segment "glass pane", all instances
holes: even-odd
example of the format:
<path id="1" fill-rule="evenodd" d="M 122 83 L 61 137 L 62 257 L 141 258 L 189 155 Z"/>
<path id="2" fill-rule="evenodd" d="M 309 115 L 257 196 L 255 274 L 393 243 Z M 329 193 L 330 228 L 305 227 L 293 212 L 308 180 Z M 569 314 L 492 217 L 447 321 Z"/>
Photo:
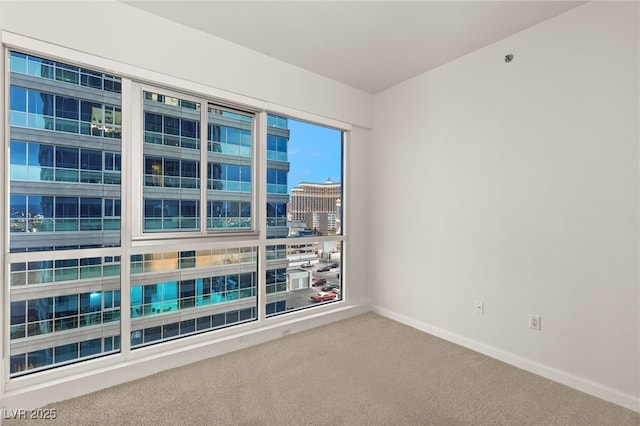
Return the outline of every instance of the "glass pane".
<path id="1" fill-rule="evenodd" d="M 253 222 L 251 204 L 253 188 L 252 170 L 253 142 L 253 116 L 241 112 L 225 110 L 210 106 L 208 110 L 208 138 L 207 201 L 207 230 L 245 230 L 253 228 Z"/>
<path id="2" fill-rule="evenodd" d="M 10 327 L 11 377 L 32 373 L 37 369 L 50 368 L 99 356 L 118 349 L 113 342 L 119 342 L 119 308 L 112 299 L 103 305 L 103 295 L 119 292 L 120 269 L 119 250 L 120 243 L 119 220 L 119 179 L 113 179 L 105 186 L 103 160 L 106 148 L 112 157 L 120 158 L 119 127 L 120 96 L 117 90 L 104 95 L 102 82 L 106 78 L 119 85 L 119 78 L 94 71 L 85 70 L 72 65 L 11 51 L 9 66 L 15 73 L 29 75 L 29 78 L 10 76 L 10 134 L 15 134 L 14 126 L 29 127 L 35 131 L 21 129 L 24 140 L 10 142 L 9 204 L 10 250 L 16 258 L 10 265 Z M 110 230 L 105 223 L 106 205 L 110 206 Z M 87 97 L 113 103 L 109 105 L 81 100 Z M 104 249 L 113 250 L 110 256 L 104 256 Z M 110 111 L 109 124 L 105 117 L 105 110 Z M 114 165 L 110 172 L 121 174 Z M 18 180 L 33 181 L 26 185 Z M 97 139 L 108 135 L 110 140 Z M 109 329 L 102 326 L 109 321 Z M 66 258 L 65 253 L 76 253 Z M 111 346 L 102 345 L 109 340 Z M 37 258 L 30 252 L 38 252 Z M 53 293 L 62 295 L 48 297 Z"/>
<path id="3" fill-rule="evenodd" d="M 132 328 L 131 343 L 133 348 L 159 341 L 177 338 L 198 331 L 204 331 L 257 319 L 257 246 L 209 250 L 182 250 L 178 252 L 166 252 L 135 254 L 131 256 L 131 270 L 136 271 L 133 277 L 130 297 L 131 301 Z M 144 330 L 155 327 L 161 327 L 152 340 L 146 340 L 138 335 L 139 330 L 144 337 Z M 177 269 L 187 270 L 190 277 L 174 281 L 168 277 L 174 277 Z M 182 311 L 186 315 L 197 313 L 198 317 L 194 320 L 180 321 L 175 314 Z M 148 265 L 142 271 L 139 266 L 142 261 Z M 139 320 L 144 318 L 144 327 L 137 325 Z"/>
<path id="4" fill-rule="evenodd" d="M 145 232 L 163 232 L 196 231 L 200 229 L 199 208 L 200 203 L 198 150 L 200 146 L 199 130 L 200 122 L 200 105 L 180 99 L 145 91 L 143 95 L 144 152 L 145 156 L 144 162 L 143 195 L 144 199 L 143 228 Z"/>
<path id="5" fill-rule="evenodd" d="M 269 238 L 290 237 L 328 236 L 341 234 L 342 198 L 342 132 L 335 129 L 281 117 L 270 116 L 270 121 L 274 125 L 267 128 L 268 136 L 267 149 L 274 154 L 267 160 L 267 222 Z M 288 162 L 281 161 L 288 158 Z M 287 202 L 289 207 L 287 216 Z"/>
<path id="6" fill-rule="evenodd" d="M 341 270 L 342 244 L 340 240 L 324 241 L 308 242 L 283 246 L 267 246 L 267 268 L 266 272 L 267 298 L 266 304 L 267 317 L 292 310 L 297 310 L 320 304 L 342 300 Z"/>

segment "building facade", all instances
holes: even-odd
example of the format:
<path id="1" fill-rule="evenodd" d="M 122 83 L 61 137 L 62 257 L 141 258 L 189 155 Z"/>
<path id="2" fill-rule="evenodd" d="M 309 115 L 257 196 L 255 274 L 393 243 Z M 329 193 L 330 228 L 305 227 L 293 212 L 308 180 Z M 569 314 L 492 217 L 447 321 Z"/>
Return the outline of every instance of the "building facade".
<path id="1" fill-rule="evenodd" d="M 342 187 L 340 183 L 335 183 L 330 179 L 323 183 L 313 183 L 303 182 L 291 190 L 290 218 L 293 223 L 304 223 L 307 229 L 312 231 L 317 235 L 333 235 L 341 233 L 341 209 Z"/>
<path id="2" fill-rule="evenodd" d="M 123 183 L 122 84 L 118 76 L 14 51 L 10 53 L 9 234 L 10 378 L 121 351 L 122 339 L 132 349 L 258 319 L 258 247 L 252 241 L 216 247 L 194 242 L 133 248 L 129 231 L 141 240 L 218 235 L 256 230 L 255 115 L 157 90 L 140 90 L 141 152 L 130 168 L 140 174 Z M 286 118 L 268 114 L 266 176 L 260 180 L 266 182 L 267 238 L 287 237 L 287 147 L 289 136 Z M 266 246 L 266 315 L 286 311 L 287 261 L 285 244 Z M 139 217 L 122 226 L 124 184 L 133 187 L 133 204 L 139 205 Z M 131 327 L 123 337 L 121 317 L 128 314 Z M 127 291 L 128 313 L 120 311 L 123 291 Z"/>

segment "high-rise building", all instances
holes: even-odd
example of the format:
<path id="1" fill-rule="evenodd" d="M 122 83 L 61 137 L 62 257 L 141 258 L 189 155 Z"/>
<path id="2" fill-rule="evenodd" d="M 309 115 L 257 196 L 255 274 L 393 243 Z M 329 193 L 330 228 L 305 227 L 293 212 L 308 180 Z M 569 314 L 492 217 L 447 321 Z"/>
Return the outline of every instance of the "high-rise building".
<path id="1" fill-rule="evenodd" d="M 315 183 L 303 182 L 291 190 L 290 216 L 292 223 L 303 223 L 307 229 L 312 231 L 317 235 L 334 235 L 340 232 L 342 187 L 340 183 L 334 183 L 331 179 L 327 179 L 324 183 Z"/>
<path id="2" fill-rule="evenodd" d="M 122 240 L 130 244 L 130 235 L 121 236 L 123 150 L 122 146 L 121 79 L 116 76 L 12 51 L 10 55 L 10 224 L 10 373 L 12 377 L 119 351 L 121 346 L 121 291 L 128 291 L 131 325 L 128 345 L 132 349 L 184 336 L 257 319 L 257 247 L 250 243 L 220 248 L 161 245 L 132 249 L 124 266 Z M 143 89 L 141 97 L 141 138 L 140 169 L 139 220 L 130 222 L 128 232 L 139 238 L 148 239 L 249 231 L 255 229 L 254 114 L 157 91 Z M 267 238 L 286 238 L 288 231 L 286 215 L 289 131 L 286 118 L 268 114 L 267 133 Z M 283 246 L 272 246 L 267 249 L 267 313 L 284 312 L 286 304 L 278 294 L 286 293 L 287 258 Z M 126 287 L 120 282 L 123 273 L 128 277 Z"/>
<path id="3" fill-rule="evenodd" d="M 11 51 L 10 60 L 10 192 L 9 196 L 10 328 L 10 372 L 13 376 L 118 351 L 120 347 L 121 253 L 121 80 L 115 76 Z"/>

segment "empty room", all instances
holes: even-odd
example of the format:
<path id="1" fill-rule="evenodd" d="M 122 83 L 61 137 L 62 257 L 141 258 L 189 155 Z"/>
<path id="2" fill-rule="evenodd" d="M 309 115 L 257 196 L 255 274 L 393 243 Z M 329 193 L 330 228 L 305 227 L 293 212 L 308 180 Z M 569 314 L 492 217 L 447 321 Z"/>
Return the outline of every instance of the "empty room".
<path id="1" fill-rule="evenodd" d="M 0 99 L 2 288 L 0 326 L 0 424 L 141 424 L 620 425 L 640 424 L 640 9 L 638 1 L 0 1 Z"/>

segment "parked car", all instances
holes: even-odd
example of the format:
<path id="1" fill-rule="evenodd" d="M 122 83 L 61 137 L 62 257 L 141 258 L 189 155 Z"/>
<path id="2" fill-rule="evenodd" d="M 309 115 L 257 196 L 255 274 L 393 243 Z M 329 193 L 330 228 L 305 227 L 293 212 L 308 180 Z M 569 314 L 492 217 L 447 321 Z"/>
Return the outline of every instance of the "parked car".
<path id="1" fill-rule="evenodd" d="M 328 283 L 322 287 L 322 291 L 330 291 L 335 288 L 339 288 L 339 285 L 334 283 Z"/>
<path id="2" fill-rule="evenodd" d="M 330 268 L 338 268 L 339 266 L 339 264 L 335 262 L 332 263 L 327 266 Z"/>
<path id="3" fill-rule="evenodd" d="M 317 272 L 326 272 L 330 271 L 331 268 L 328 266 L 324 266 L 324 267 L 319 268 L 318 267 Z"/>
<path id="4" fill-rule="evenodd" d="M 337 296 L 337 294 L 331 293 L 316 293 L 318 294 L 314 294 L 310 297 L 312 301 L 317 302 L 331 300 L 335 299 Z"/>
<path id="5" fill-rule="evenodd" d="M 300 265 L 303 268 L 311 268 L 312 266 L 311 262 L 307 262 Z"/>
<path id="6" fill-rule="evenodd" d="M 326 284 L 326 279 L 324 278 L 314 278 L 312 281 L 312 286 L 318 286 Z"/>

